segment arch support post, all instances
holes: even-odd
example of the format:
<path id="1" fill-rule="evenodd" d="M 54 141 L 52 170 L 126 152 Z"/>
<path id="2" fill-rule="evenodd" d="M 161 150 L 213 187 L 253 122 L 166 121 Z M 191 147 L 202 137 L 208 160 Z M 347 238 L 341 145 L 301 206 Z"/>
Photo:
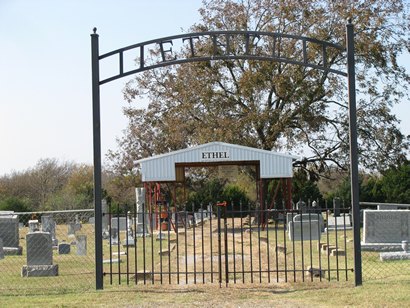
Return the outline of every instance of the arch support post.
<path id="1" fill-rule="evenodd" d="M 361 254 L 360 231 L 360 215 L 359 192 L 358 163 L 357 129 L 356 100 L 355 75 L 355 65 L 354 42 L 354 29 L 351 20 L 349 20 L 346 26 L 346 37 L 347 59 L 348 83 L 348 96 L 349 118 L 350 165 L 351 195 L 351 205 L 353 224 L 354 254 L 354 263 L 355 285 L 358 286 L 362 285 L 362 265 Z"/>
<path id="2" fill-rule="evenodd" d="M 101 163 L 101 146 L 100 113 L 100 100 L 99 67 L 99 36 L 96 32 L 96 28 L 94 28 L 94 32 L 91 36 L 92 75 L 92 102 L 93 124 L 93 152 L 94 174 L 94 200 L 95 222 L 95 264 L 96 286 L 96 290 L 103 289 L 103 262 L 102 239 L 102 196 Z"/>

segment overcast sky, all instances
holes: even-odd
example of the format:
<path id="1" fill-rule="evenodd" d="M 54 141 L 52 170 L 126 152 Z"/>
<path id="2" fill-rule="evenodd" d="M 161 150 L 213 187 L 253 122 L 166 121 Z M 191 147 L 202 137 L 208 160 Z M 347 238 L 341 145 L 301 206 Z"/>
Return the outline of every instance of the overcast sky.
<path id="1" fill-rule="evenodd" d="M 72 161 L 91 164 L 93 151 L 92 140 L 91 68 L 90 35 L 94 26 L 98 28 L 100 50 L 100 54 L 139 42 L 182 33 L 200 19 L 198 11 L 202 0 L 66 0 L 0 0 L 0 176 L 15 171 L 20 171 L 32 167 L 42 158 L 56 158 L 62 161 Z M 128 125 L 121 109 L 128 104 L 122 99 L 122 89 L 129 77 L 101 86 L 102 152 L 104 156 L 108 149 L 116 149 L 116 138 L 121 136 L 121 131 Z M 409 114 L 410 108 L 404 103 L 394 109 L 399 118 L 403 120 L 403 133 L 410 134 L 409 123 L 405 123 L 405 116 Z"/>

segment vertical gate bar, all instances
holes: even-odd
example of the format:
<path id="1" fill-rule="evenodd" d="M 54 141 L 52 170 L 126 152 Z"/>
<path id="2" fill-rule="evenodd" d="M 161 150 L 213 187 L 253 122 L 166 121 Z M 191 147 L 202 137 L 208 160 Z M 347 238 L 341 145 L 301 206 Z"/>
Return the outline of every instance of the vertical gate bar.
<path id="1" fill-rule="evenodd" d="M 211 283 L 213 283 L 213 240 L 212 242 L 213 234 L 212 226 L 213 214 L 213 209 L 211 204 L 209 204 L 211 209 L 210 218 L 210 231 L 209 229 L 210 235 L 210 251 L 211 261 L 210 259 L 211 265 Z"/>
<path id="2" fill-rule="evenodd" d="M 154 204 L 151 203 L 151 213 L 154 213 L 154 215 L 151 214 L 150 220 L 151 230 L 151 274 L 151 283 L 154 284 L 154 277 L 155 273 L 154 268 L 154 218 L 157 223 L 157 217 L 158 213 L 157 212 L 157 208 L 155 202 L 155 195 L 154 198 Z M 155 193 L 155 188 L 154 190 L 154 195 Z"/>
<path id="3" fill-rule="evenodd" d="M 196 205 L 192 204 L 192 210 L 191 214 L 193 217 L 193 252 L 194 270 L 194 284 L 196 284 L 197 273 L 196 260 L 196 231 L 196 223 L 197 225 L 196 219 L 194 214 L 195 210 L 195 206 Z"/>
<path id="4" fill-rule="evenodd" d="M 343 219 L 343 231 L 344 245 L 343 249 L 344 249 L 345 273 L 345 280 L 348 281 L 347 263 L 347 249 L 346 244 L 347 246 L 346 231 L 346 217 L 344 214 Z"/>
<path id="5" fill-rule="evenodd" d="M 233 200 L 231 203 L 231 211 L 232 229 L 232 247 L 233 253 L 232 251 L 233 257 L 233 264 L 234 280 L 234 284 L 236 284 L 236 263 L 235 246 L 235 232 L 234 215 L 235 217 L 234 209 Z"/>
<path id="6" fill-rule="evenodd" d="M 125 237 L 126 251 L 126 273 L 127 271 L 126 277 L 127 285 L 129 285 L 129 249 L 128 234 L 128 230 L 129 226 L 128 221 L 128 205 L 125 206 L 125 211 L 126 215 L 125 219 L 126 239 Z M 120 258 L 120 253 L 118 250 L 118 261 Z"/>
<path id="7" fill-rule="evenodd" d="M 318 217 L 319 221 L 319 227 L 318 225 L 319 231 L 318 248 L 318 257 L 319 267 L 320 271 L 319 280 L 322 281 L 322 270 L 321 253 L 321 234 L 322 230 L 321 227 L 320 220 Z M 319 214 L 321 218 L 322 216 L 321 209 L 318 213 L 318 216 Z M 318 208 L 320 209 L 319 202 L 318 204 Z"/>
<path id="8" fill-rule="evenodd" d="M 330 243 L 329 245 L 329 210 L 327 210 L 326 213 L 326 223 L 327 227 L 326 238 L 326 249 L 327 255 L 328 273 L 328 281 L 330 281 L 330 262 L 329 247 Z"/>
<path id="9" fill-rule="evenodd" d="M 143 214 L 142 218 L 143 232 L 143 236 L 142 240 L 143 240 L 142 246 L 143 268 L 143 278 L 144 286 L 146 283 L 146 236 L 145 232 L 147 228 L 148 230 L 146 223 L 147 208 L 145 205 L 147 204 L 146 199 L 147 201 L 147 196 L 146 198 L 143 202 L 143 210 L 142 214 Z M 148 189 L 147 190 L 146 194 L 150 193 Z M 152 231 L 151 232 L 151 236 L 153 236 Z"/>
<path id="10" fill-rule="evenodd" d="M 278 253 L 278 233 L 277 235 L 278 227 L 278 222 L 279 221 L 275 220 L 275 253 L 276 261 L 275 259 L 276 271 L 276 281 L 279 282 L 279 270 Z"/>
<path id="11" fill-rule="evenodd" d="M 258 257 L 259 275 L 259 282 L 262 283 L 262 277 L 261 264 L 262 266 L 261 259 L 261 236 L 260 238 L 261 232 L 261 224 L 265 223 L 264 222 L 264 218 L 262 208 L 263 210 L 263 206 L 262 205 L 259 209 L 259 213 L 258 232 Z"/>
<path id="12" fill-rule="evenodd" d="M 168 247 L 168 270 L 169 284 L 171 284 L 171 255 L 170 236 L 170 232 L 172 219 L 170 210 L 170 206 L 168 204 L 167 209 L 167 229 Z"/>
<path id="13" fill-rule="evenodd" d="M 335 218 L 335 237 L 336 255 L 336 271 L 337 281 L 339 281 L 339 259 L 337 251 L 339 250 L 338 243 L 338 220 L 336 216 Z"/>
<path id="14" fill-rule="evenodd" d="M 118 237 L 117 248 L 117 252 L 121 251 L 120 250 L 120 244 L 121 240 L 120 231 L 120 223 L 119 208 L 119 204 L 117 204 L 117 221 Z M 118 263 L 118 274 L 119 284 L 121 284 L 121 266 L 119 261 Z"/>
<path id="15" fill-rule="evenodd" d="M 187 257 L 188 259 L 187 248 L 187 233 L 188 217 L 186 205 L 186 202 L 184 205 L 185 221 L 184 226 L 185 248 L 185 276 L 186 284 L 188 284 L 188 262 Z"/>
<path id="16" fill-rule="evenodd" d="M 353 20 L 349 19 L 346 28 L 346 40 L 347 58 L 348 82 L 349 104 L 349 123 L 350 157 L 351 181 L 351 200 L 353 221 L 354 253 L 355 283 L 356 286 L 362 285 L 362 264 L 361 255 L 360 232 L 360 215 L 359 192 L 358 169 L 357 131 L 356 104 L 355 72 L 355 62 L 354 39 L 354 31 L 352 21 Z"/>
<path id="17" fill-rule="evenodd" d="M 102 224 L 102 201 L 101 150 L 101 129 L 100 108 L 99 61 L 99 35 L 95 32 L 98 30 L 94 28 L 91 37 L 92 78 L 92 99 L 93 121 L 93 153 L 94 175 L 94 201 L 95 223 L 95 263 L 96 285 L 97 290 L 103 289 L 103 267 Z"/>
<path id="18" fill-rule="evenodd" d="M 313 266 L 313 261 L 312 242 L 312 233 L 311 216 L 311 211 L 309 214 L 309 233 L 310 239 L 309 237 L 310 251 L 310 267 L 312 270 Z M 310 274 L 311 280 L 312 282 L 313 280 L 313 271 L 311 275 Z M 320 223 L 317 224 L 320 225 Z M 303 271 L 305 270 L 303 269 L 302 269 Z M 318 220 L 319 222 L 319 217 Z M 310 206 L 309 207 L 310 209 Z"/>
<path id="19" fill-rule="evenodd" d="M 228 246 L 227 221 L 227 207 L 225 204 L 224 211 L 224 241 L 225 259 L 225 279 L 226 287 L 228 286 L 229 280 L 229 269 L 228 250 Z"/>
<path id="20" fill-rule="evenodd" d="M 288 272 L 287 265 L 287 250 L 286 233 L 286 225 L 283 225 L 283 231 L 284 249 L 284 254 L 285 272 L 285 282 L 289 281 L 288 280 L 287 276 Z M 287 213 L 287 211 L 285 208 L 284 213 Z M 293 217 L 293 213 L 292 216 Z M 293 218 L 291 219 L 293 220 Z M 289 230 L 288 232 L 290 232 Z M 294 252 L 294 249 L 293 250 Z"/>
<path id="21" fill-rule="evenodd" d="M 302 261 L 301 265 L 302 273 L 302 282 L 305 282 L 304 271 L 304 235 L 302 223 L 302 219 L 300 220 L 301 234 L 301 251 Z"/>
<path id="22" fill-rule="evenodd" d="M 244 261 L 244 257 L 243 240 L 243 205 L 241 200 L 240 203 L 240 221 L 241 239 L 241 258 L 242 278 L 242 282 L 245 283 L 245 276 Z"/>
<path id="23" fill-rule="evenodd" d="M 145 249 L 146 240 L 145 235 L 145 230 L 148 229 L 146 224 L 147 222 L 145 221 L 146 215 L 146 211 L 145 204 L 147 204 L 146 199 L 147 201 L 147 197 L 146 196 L 142 206 L 142 228 L 143 232 L 142 239 L 142 263 L 143 267 L 144 285 L 148 282 L 147 281 L 145 276 L 147 265 L 147 260 L 145 256 L 146 256 Z M 150 193 L 148 189 L 147 188 L 146 194 Z M 152 232 L 151 231 L 151 236 L 153 236 Z"/>
<path id="24" fill-rule="evenodd" d="M 268 273 L 268 283 L 270 283 L 270 276 L 271 272 L 270 271 L 270 256 L 269 233 L 269 216 L 268 214 L 270 213 L 266 206 L 265 211 L 266 228 L 267 246 L 267 263 L 268 269 L 267 267 Z"/>
<path id="25" fill-rule="evenodd" d="M 248 205 L 250 218 L 249 225 L 249 237 L 250 255 L 250 267 L 251 283 L 253 283 L 253 261 L 252 244 L 252 231 L 253 233 L 252 224 L 252 218 L 250 204 L 249 202 Z M 255 216 L 256 218 L 256 215 Z"/>
<path id="26" fill-rule="evenodd" d="M 138 245 L 137 238 L 137 206 L 135 202 L 134 211 L 134 233 L 134 270 L 135 280 L 135 284 L 137 284 L 137 273 L 138 265 L 137 250 L 138 252 L 137 245 Z"/>
<path id="27" fill-rule="evenodd" d="M 163 235 L 162 230 L 162 226 L 165 218 L 163 217 L 163 213 L 162 202 L 159 202 L 158 212 L 159 214 L 159 244 L 160 248 L 159 249 L 160 267 L 160 283 L 162 286 L 163 282 L 163 267 L 162 248 L 162 239 Z"/>
<path id="28" fill-rule="evenodd" d="M 112 286 L 113 281 L 112 268 L 112 236 L 111 219 L 111 205 L 109 208 L 109 242 L 109 248 L 110 258 L 109 256 L 110 262 L 110 283 Z"/>
<path id="29" fill-rule="evenodd" d="M 221 213 L 220 206 L 218 206 L 217 209 L 217 216 L 218 214 L 217 220 L 218 238 L 218 264 L 219 280 L 219 284 L 221 288 L 222 282 L 222 267 L 221 252 L 222 254 L 221 247 L 221 227 L 220 223 Z"/>
<path id="30" fill-rule="evenodd" d="M 293 265 L 293 270 L 294 282 L 296 282 L 296 267 L 295 244 L 295 240 L 294 223 L 293 219 L 294 215 L 294 213 L 292 210 L 291 214 L 292 226 L 292 232 L 293 236 L 292 243 L 292 247 Z M 290 230 L 287 231 L 290 232 Z"/>
<path id="31" fill-rule="evenodd" d="M 180 284 L 180 275 L 179 256 L 179 227 L 180 217 L 179 212 L 176 205 L 175 206 L 175 214 L 176 220 L 175 224 L 176 234 L 176 258 L 177 262 L 176 262 L 177 280 L 177 284 Z"/>
<path id="32" fill-rule="evenodd" d="M 204 225 L 203 208 L 203 203 L 200 204 L 201 208 L 201 240 L 202 258 L 202 281 L 204 285 L 205 283 L 205 265 L 204 242 Z"/>

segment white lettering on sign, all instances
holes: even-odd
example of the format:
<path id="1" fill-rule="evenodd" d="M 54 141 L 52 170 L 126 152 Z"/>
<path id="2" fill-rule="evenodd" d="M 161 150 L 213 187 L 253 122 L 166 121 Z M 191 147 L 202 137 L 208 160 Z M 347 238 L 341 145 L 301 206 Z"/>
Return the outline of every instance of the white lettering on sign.
<path id="1" fill-rule="evenodd" d="M 229 152 L 223 151 L 211 151 L 209 152 L 201 152 L 201 160 L 203 161 L 216 160 L 214 161 L 225 160 L 229 160 L 230 158 Z"/>

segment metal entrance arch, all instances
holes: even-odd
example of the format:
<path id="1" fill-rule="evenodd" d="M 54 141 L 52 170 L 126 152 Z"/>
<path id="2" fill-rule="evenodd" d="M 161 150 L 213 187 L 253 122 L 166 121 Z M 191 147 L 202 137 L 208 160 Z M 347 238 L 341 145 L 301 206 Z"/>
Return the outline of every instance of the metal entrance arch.
<path id="1" fill-rule="evenodd" d="M 350 155 L 351 175 L 351 186 L 353 221 L 354 255 L 355 285 L 362 285 L 362 275 L 360 237 L 360 220 L 357 143 L 355 77 L 354 34 L 353 25 L 350 19 L 346 25 L 346 48 L 340 45 L 301 36 L 257 31 L 217 31 L 199 32 L 166 37 L 135 44 L 100 55 L 99 50 L 99 36 L 95 27 L 91 36 L 92 71 L 93 130 L 94 184 L 95 234 L 96 289 L 103 289 L 102 209 L 101 153 L 100 90 L 100 86 L 111 81 L 140 72 L 165 66 L 193 62 L 234 59 L 239 59 L 280 62 L 298 65 L 337 74 L 348 78 Z M 327 51 L 332 48 L 347 52 L 347 72 L 330 68 L 327 62 Z M 300 60 L 291 58 L 281 52 L 278 42 L 282 39 L 289 39 L 297 41 L 302 47 L 302 53 Z M 118 57 L 119 69 L 117 73 L 100 81 L 100 60 L 110 57 Z M 251 41 L 253 37 L 266 38 L 273 41 L 273 47 L 269 54 L 259 54 L 256 50 L 256 46 L 252 46 Z M 307 56 L 307 44 L 315 44 L 322 52 L 322 60 L 320 64 L 310 62 Z M 209 55 L 201 55 L 196 51 L 194 41 L 203 39 L 211 40 L 213 47 Z M 124 54 L 135 49 L 138 60 L 138 68 L 131 70 L 126 70 L 124 64 Z M 171 47 L 179 43 L 187 47 L 191 53 L 189 57 L 177 58 Z M 231 43 L 233 37 L 240 38 L 245 45 L 245 52 L 237 54 L 232 54 Z M 148 59 L 146 56 L 149 46 L 154 46 L 160 50 L 156 59 Z"/>

